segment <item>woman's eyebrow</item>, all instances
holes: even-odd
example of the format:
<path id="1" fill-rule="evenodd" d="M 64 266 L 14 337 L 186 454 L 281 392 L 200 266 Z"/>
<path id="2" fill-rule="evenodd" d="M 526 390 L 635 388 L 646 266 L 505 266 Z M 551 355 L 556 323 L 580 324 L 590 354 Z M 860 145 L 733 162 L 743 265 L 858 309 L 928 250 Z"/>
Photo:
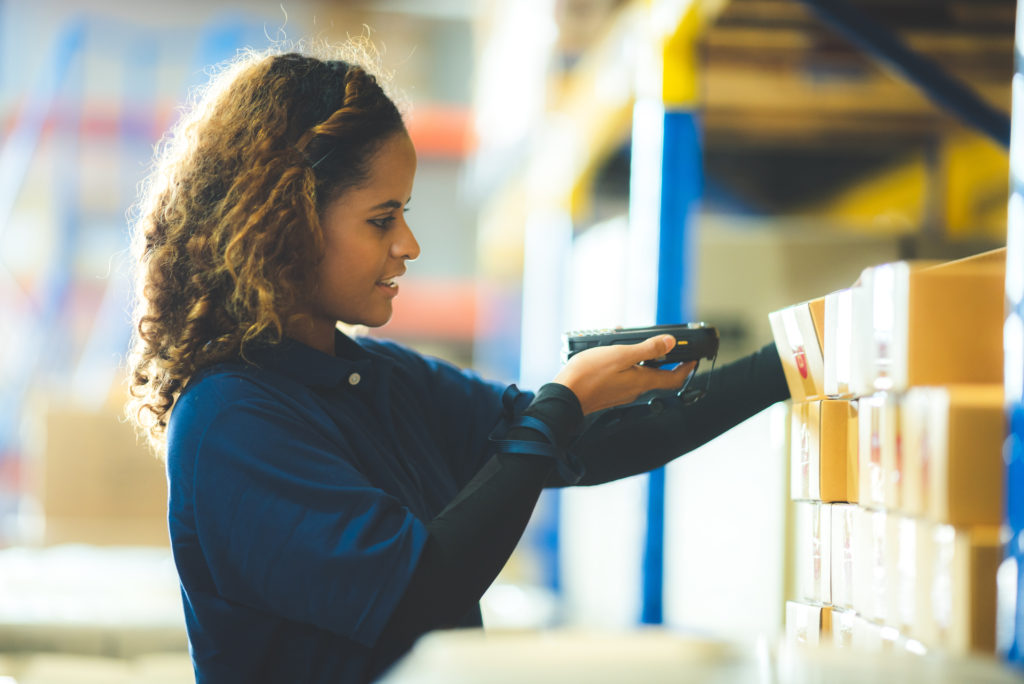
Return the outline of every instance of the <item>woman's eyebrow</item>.
<path id="1" fill-rule="evenodd" d="M 397 209 L 402 207 L 404 204 L 397 200 L 391 199 L 374 206 L 370 210 L 391 209 Z"/>

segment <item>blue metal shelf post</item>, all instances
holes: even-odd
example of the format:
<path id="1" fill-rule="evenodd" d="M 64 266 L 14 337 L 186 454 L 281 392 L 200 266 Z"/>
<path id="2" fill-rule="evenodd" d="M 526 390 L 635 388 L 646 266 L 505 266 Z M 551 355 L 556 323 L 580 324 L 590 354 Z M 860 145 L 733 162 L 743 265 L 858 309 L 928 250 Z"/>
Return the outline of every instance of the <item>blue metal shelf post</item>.
<path id="1" fill-rule="evenodd" d="M 998 572 L 997 647 L 1006 659 L 1024 671 L 1024 594 L 1020 591 L 1024 583 L 1024 53 L 1024 3 L 1017 6 L 1015 62 L 1015 74 L 1012 85 L 1012 121 L 1010 137 L 1010 197 L 1008 211 L 1006 282 L 1006 319 L 1004 331 L 1004 356 L 1006 409 L 1008 432 L 1004 448 L 1006 512 L 1004 518 L 1004 538 L 1008 540 L 1003 561 Z"/>
<path id="2" fill-rule="evenodd" d="M 702 190 L 702 152 L 698 110 L 697 79 L 698 61 L 695 46 L 701 23 L 698 3 L 691 3 L 672 33 L 657 41 L 654 63 L 645 67 L 654 73 L 639 73 L 641 80 L 656 76 L 645 88 L 642 80 L 634 113 L 630 200 L 631 232 L 653 236 L 645 243 L 657 250 L 657 255 L 643 255 L 649 264 L 657 260 L 654 318 L 659 325 L 691 320 L 694 313 L 692 297 L 694 264 L 692 248 L 695 216 Z M 641 622 L 645 624 L 663 623 L 665 499 L 665 470 L 660 468 L 648 475 L 647 524 L 642 565 Z"/>

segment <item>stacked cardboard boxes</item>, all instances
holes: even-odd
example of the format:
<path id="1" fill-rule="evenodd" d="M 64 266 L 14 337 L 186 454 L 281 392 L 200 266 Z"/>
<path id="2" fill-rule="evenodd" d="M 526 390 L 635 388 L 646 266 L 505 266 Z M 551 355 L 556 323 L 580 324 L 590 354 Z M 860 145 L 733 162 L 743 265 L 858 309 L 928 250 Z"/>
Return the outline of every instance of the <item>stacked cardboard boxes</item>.
<path id="1" fill-rule="evenodd" d="M 791 443 L 791 494 L 794 521 L 793 594 L 787 608 L 787 632 L 792 640 L 871 650 L 906 648 L 919 653 L 933 648 L 956 654 L 995 651 L 996 575 L 1001 556 L 1000 527 L 1004 510 L 1002 320 L 1002 292 L 1006 270 L 1005 249 L 953 262 L 903 262 L 867 268 L 852 288 L 772 313 L 770 320 L 794 403 Z"/>

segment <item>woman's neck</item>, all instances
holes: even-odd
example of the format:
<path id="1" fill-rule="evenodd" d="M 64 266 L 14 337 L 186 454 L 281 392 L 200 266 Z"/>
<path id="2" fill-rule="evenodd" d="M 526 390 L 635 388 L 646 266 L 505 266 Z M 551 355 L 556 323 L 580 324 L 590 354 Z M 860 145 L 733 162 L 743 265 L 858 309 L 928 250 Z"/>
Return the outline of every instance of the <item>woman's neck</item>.
<path id="1" fill-rule="evenodd" d="M 296 320 L 292 320 L 286 327 L 285 331 L 288 336 L 306 345 L 331 356 L 335 356 L 335 336 L 336 324 L 323 319 L 318 319 L 307 317 L 303 317 Z"/>

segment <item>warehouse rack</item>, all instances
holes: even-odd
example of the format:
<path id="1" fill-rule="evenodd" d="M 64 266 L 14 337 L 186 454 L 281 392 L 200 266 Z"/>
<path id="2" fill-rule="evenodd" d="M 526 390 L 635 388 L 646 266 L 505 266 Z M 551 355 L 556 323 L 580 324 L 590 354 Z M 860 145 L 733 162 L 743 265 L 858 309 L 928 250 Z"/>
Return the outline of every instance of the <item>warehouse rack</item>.
<path id="1" fill-rule="evenodd" d="M 659 268 L 642 271 L 628 299 L 637 318 L 620 321 L 640 324 L 692 315 L 693 239 L 692 216 L 702 188 L 698 45 L 702 36 L 728 2 L 626 2 L 602 41 L 583 55 L 561 89 L 562 98 L 546 119 L 559 135 L 540 135 L 548 143 L 529 153 L 523 177 L 510 182 L 484 212 L 483 259 L 486 264 L 489 235 L 502 235 L 490 245 L 503 256 L 495 289 L 509 288 L 518 276 L 516 265 L 522 262 L 524 279 L 522 310 L 522 352 L 519 373 L 526 383 L 544 376 L 555 356 L 542 340 L 558 340 L 563 303 L 549 296 L 562 282 L 544 265 L 563 263 L 572 248 L 576 220 L 587 212 L 596 168 L 629 138 L 623 118 L 632 114 L 630 221 L 630 263 L 659 263 Z M 928 59 L 909 48 L 891 32 L 867 19 L 846 2 L 808 2 L 803 3 L 925 93 L 932 101 L 1005 146 L 1009 119 Z M 648 510 L 641 621 L 656 623 L 662 621 L 662 555 L 660 543 L 664 522 L 661 475 L 654 475 L 648 490 Z M 526 230 L 525 249 L 517 254 L 508 230 L 497 230 L 495 226 L 514 227 L 516 217 L 521 217 Z M 663 78 L 652 91 L 643 80 L 655 73 Z M 597 72 L 606 78 L 599 89 L 593 86 Z M 541 281 L 530 283 L 531 273 L 545 273 Z M 658 92 L 665 82 L 678 85 Z"/>
<path id="2" fill-rule="evenodd" d="M 16 275 L 14 265 L 26 257 L 8 252 L 1 264 L 5 335 L 0 344 L 0 471 L 18 474 L 24 454 L 23 426 L 32 387 L 59 385 L 64 395 L 88 405 L 103 405 L 124 361 L 129 334 L 128 303 L 127 227 L 123 215 L 134 200 L 138 178 L 152 154 L 152 145 L 173 118 L 170 108 L 156 104 L 162 52 L 193 49 L 193 64 L 180 88 L 182 95 L 203 77 L 203 67 L 227 59 L 248 42 L 266 42 L 265 26 L 243 15 L 224 13 L 205 24 L 197 36 L 185 28 L 157 29 L 85 14 L 71 17 L 55 35 L 43 64 L 9 123 L 0 148 L 0 238 L 9 238 L 28 177 L 44 151 L 53 159 L 52 196 L 57 198 L 53 234 L 41 238 L 43 263 L 33 264 L 31 277 Z M 116 142 L 115 167 L 122 177 L 113 215 L 100 215 L 88 207 L 82 188 L 90 179 L 80 176 L 81 160 L 90 142 L 111 136 Z M 84 101 L 87 56 L 112 58 L 122 65 L 123 78 L 112 112 Z M 105 278 L 83 278 L 81 260 L 92 246 L 89 241 L 102 240 L 113 252 Z M 0 516 L 12 520 L 20 502 L 19 482 L 0 482 Z M 18 531 L 4 528 L 0 537 L 17 539 Z M 32 238 L 46 234 L 42 226 L 36 226 Z"/>

